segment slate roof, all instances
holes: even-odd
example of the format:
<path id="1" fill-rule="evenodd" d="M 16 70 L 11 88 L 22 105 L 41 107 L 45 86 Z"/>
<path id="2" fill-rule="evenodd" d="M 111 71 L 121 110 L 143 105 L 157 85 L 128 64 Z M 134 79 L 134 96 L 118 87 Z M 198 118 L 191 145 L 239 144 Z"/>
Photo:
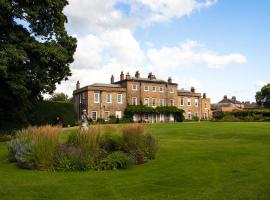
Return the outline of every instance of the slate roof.
<path id="1" fill-rule="evenodd" d="M 234 104 L 242 104 L 240 101 L 232 99 L 227 98 L 226 100 L 225 98 L 223 99 L 218 103 L 227 104 L 225 103 L 231 104 L 229 103 Z"/>
<path id="2" fill-rule="evenodd" d="M 99 83 L 95 83 L 89 86 L 96 87 L 107 87 L 116 88 L 120 88 L 123 87 L 119 84 L 113 84 Z"/>
<path id="3" fill-rule="evenodd" d="M 181 89 L 179 90 L 177 90 L 178 97 L 179 96 L 183 96 L 181 95 L 185 96 L 183 95 L 194 96 L 201 96 L 201 94 L 199 93 L 194 93 L 189 90 Z"/>

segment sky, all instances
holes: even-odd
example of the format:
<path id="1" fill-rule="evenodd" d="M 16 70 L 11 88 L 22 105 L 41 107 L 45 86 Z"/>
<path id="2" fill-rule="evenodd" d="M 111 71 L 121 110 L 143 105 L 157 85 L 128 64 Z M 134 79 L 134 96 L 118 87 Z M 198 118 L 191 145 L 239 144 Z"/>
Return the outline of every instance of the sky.
<path id="1" fill-rule="evenodd" d="M 112 73 L 118 81 L 121 71 L 134 75 L 138 69 L 142 76 L 147 76 L 150 71 L 158 78 L 166 80 L 170 75 L 174 82 L 179 83 L 178 88 L 188 89 L 192 86 L 196 87 L 196 92 L 206 92 L 214 104 L 222 99 L 224 95 L 235 96 L 241 101 L 255 101 L 255 93 L 265 84 L 270 82 L 270 1 L 265 0 L 164 0 L 69 0 L 69 5 L 63 10 L 69 19 L 66 25 L 68 33 L 78 39 L 77 50 L 74 56 L 75 60 L 71 65 L 72 76 L 66 81 L 57 86 L 56 92 L 63 92 L 71 96 L 78 79 L 83 87 L 95 83 L 109 83 Z"/>

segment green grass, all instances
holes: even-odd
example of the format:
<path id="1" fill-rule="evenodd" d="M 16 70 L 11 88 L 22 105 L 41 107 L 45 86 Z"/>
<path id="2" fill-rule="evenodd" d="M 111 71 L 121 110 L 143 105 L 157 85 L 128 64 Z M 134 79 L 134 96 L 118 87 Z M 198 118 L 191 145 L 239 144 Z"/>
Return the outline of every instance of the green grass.
<path id="1" fill-rule="evenodd" d="M 159 199 L 206 200 L 210 199 L 223 200 L 255 200 L 270 199 L 270 123 L 201 123 L 167 124 L 149 125 L 150 131 L 157 136 L 159 143 L 159 150 L 156 159 L 145 164 L 126 170 L 113 171 L 61 172 L 34 171 L 19 169 L 13 164 L 7 163 L 6 158 L 7 151 L 4 143 L 0 143 L 0 200 L 10 199 L 15 200 L 20 199 L 66 199 L 92 199 Z"/>

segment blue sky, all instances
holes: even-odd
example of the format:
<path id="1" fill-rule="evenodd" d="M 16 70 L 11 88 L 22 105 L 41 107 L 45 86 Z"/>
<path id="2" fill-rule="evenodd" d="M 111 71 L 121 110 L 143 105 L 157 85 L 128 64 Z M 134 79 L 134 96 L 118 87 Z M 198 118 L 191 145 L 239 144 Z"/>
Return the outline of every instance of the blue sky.
<path id="1" fill-rule="evenodd" d="M 206 92 L 213 102 L 220 100 L 224 95 L 235 96 L 242 101 L 254 101 L 255 92 L 265 83 L 269 82 L 270 69 L 269 65 L 270 49 L 270 2 L 266 0 L 257 1 L 253 0 L 202 0 L 198 1 L 192 0 L 161 0 L 162 4 L 157 6 L 157 1 L 151 0 L 117 0 L 94 2 L 89 2 L 85 0 L 79 1 L 71 0 L 69 6 L 65 11 L 69 20 L 67 27 L 69 33 L 77 37 L 78 41 L 78 49 L 75 56 L 75 61 L 72 65 L 73 78 L 58 87 L 58 91 L 63 91 L 70 94 L 77 79 L 81 80 L 81 85 L 97 82 L 108 82 L 112 72 L 117 78 L 121 70 L 132 74 L 139 69 L 145 76 L 151 71 L 160 78 L 165 79 L 170 76 L 179 83 L 179 88 L 188 88 L 196 85 L 198 92 Z"/>

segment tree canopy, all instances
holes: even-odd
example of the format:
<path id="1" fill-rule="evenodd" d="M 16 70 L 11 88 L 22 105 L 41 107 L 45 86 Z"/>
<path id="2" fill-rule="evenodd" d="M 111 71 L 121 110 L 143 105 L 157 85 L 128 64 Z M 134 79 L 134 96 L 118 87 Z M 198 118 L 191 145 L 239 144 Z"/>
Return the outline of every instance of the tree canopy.
<path id="1" fill-rule="evenodd" d="M 259 106 L 264 106 L 266 108 L 270 108 L 270 84 L 268 84 L 264 86 L 260 89 L 262 90 L 258 92 L 256 94 L 256 101 Z"/>
<path id="2" fill-rule="evenodd" d="M 65 29 L 65 25 L 67 18 L 63 13 L 64 7 L 68 4 L 67 0 L 11 0 L 0 0 L 0 94 L 0 129 L 15 128 L 14 125 L 20 126 L 27 123 L 27 111 L 34 103 L 41 99 L 43 93 L 52 93 L 56 88 L 56 83 L 67 79 L 71 74 L 69 66 L 73 61 L 73 55 L 76 49 L 76 39 L 68 35 Z"/>
<path id="3" fill-rule="evenodd" d="M 55 101 L 66 102 L 71 102 L 72 104 L 73 100 L 73 97 L 69 98 L 70 97 L 66 94 L 61 92 L 62 93 L 56 93 L 52 94 L 52 96 L 47 100 L 51 101 Z"/>

